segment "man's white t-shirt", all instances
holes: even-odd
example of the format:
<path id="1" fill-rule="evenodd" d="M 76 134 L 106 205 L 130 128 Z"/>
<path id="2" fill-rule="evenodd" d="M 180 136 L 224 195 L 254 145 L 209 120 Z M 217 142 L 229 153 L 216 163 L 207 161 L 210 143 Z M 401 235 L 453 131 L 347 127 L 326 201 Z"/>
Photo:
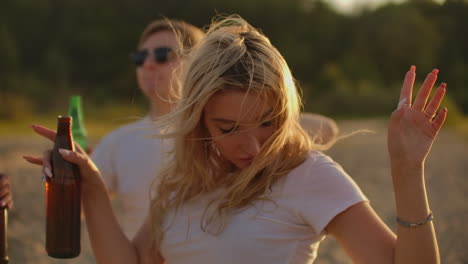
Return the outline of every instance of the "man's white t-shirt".
<path id="1" fill-rule="evenodd" d="M 336 215 L 350 207 L 367 199 L 353 180 L 337 163 L 327 156 L 317 151 L 311 151 L 305 162 L 296 168 L 272 187 L 272 191 L 269 197 L 274 203 L 270 201 L 257 201 L 253 205 L 235 211 L 231 214 L 223 232 L 217 235 L 202 230 L 200 225 L 203 213 L 208 202 L 215 198 L 216 194 L 208 195 L 190 202 L 181 207 L 177 212 L 171 211 L 165 221 L 165 233 L 160 250 L 167 263 L 176 264 L 196 263 L 205 264 L 228 264 L 249 263 L 264 264 L 268 263 L 285 264 L 310 264 L 315 260 L 319 244 L 326 235 L 324 228 Z"/>
<path id="2" fill-rule="evenodd" d="M 104 181 L 109 191 L 114 192 L 118 196 L 118 200 L 122 202 L 123 210 L 121 219 L 121 224 L 125 234 L 131 239 L 136 233 L 142 224 L 149 209 L 150 198 L 149 193 L 152 182 L 157 174 L 161 162 L 163 151 L 162 141 L 157 138 L 151 138 L 151 135 L 158 134 L 151 125 L 151 120 L 148 116 L 143 119 L 121 127 L 107 135 L 96 147 L 92 154 L 92 159 L 100 171 Z"/>

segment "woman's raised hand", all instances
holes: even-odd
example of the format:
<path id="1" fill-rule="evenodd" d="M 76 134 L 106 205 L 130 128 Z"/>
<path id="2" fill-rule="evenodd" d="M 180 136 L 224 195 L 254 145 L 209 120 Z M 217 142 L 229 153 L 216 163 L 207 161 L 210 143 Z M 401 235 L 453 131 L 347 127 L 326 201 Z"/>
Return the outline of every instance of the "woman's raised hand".
<path id="1" fill-rule="evenodd" d="M 439 70 L 436 69 L 429 73 L 418 92 L 412 105 L 412 98 L 413 88 L 416 75 L 415 71 L 416 67 L 412 65 L 405 77 L 398 106 L 391 116 L 388 132 L 388 147 L 391 161 L 401 165 L 412 166 L 422 166 L 430 150 L 432 145 L 446 118 L 447 114 L 447 109 L 438 110 L 446 91 L 446 84 L 442 83 L 437 89 L 432 97 L 428 102 L 432 89 L 436 81 Z"/>
<path id="2" fill-rule="evenodd" d="M 74 144 L 75 151 L 65 150 L 66 149 L 59 150 L 62 156 L 65 160 L 75 164 L 79 166 L 82 182 L 85 183 L 91 177 L 95 176 L 99 176 L 99 171 L 83 149 L 77 144 Z M 24 155 L 23 158 L 27 161 L 33 164 L 42 165 L 43 173 L 46 177 L 52 177 L 51 166 L 50 162 L 51 158 L 52 150 L 48 150 L 44 152 L 43 157 L 38 157 L 34 156 Z M 52 141 L 55 141 L 56 132 L 50 129 L 43 126 L 37 125 L 31 125 L 31 128 L 38 134 Z"/>

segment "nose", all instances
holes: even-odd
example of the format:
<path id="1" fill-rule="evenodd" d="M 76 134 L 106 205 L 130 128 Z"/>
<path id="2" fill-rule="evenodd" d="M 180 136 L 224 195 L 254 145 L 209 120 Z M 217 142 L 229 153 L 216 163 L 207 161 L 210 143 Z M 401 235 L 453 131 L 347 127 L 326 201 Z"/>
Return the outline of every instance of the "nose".
<path id="1" fill-rule="evenodd" d="M 246 133 L 246 134 L 241 144 L 242 151 L 250 156 L 255 156 L 259 153 L 261 145 L 261 141 L 259 137 L 253 133 Z"/>
<path id="2" fill-rule="evenodd" d="M 154 57 L 155 56 L 151 53 L 149 53 L 147 57 L 145 59 L 142 66 L 145 68 L 151 69 L 155 68 L 157 64 L 156 63 Z"/>

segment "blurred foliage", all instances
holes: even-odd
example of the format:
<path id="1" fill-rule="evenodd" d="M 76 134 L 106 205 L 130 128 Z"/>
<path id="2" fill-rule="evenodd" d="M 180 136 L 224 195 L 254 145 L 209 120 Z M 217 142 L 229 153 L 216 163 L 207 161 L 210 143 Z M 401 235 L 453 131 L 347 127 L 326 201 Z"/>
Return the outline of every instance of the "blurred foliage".
<path id="1" fill-rule="evenodd" d="M 66 108 L 70 94 L 84 94 L 85 107 L 99 110 L 101 105 L 124 104 L 141 107 L 145 101 L 136 86 L 133 68 L 126 55 L 135 48 L 140 33 L 149 21 L 163 16 L 185 20 L 201 27 L 208 25 L 213 15 L 237 13 L 264 32 L 285 57 L 304 92 L 305 110 L 334 116 L 379 115 L 387 114 L 394 108 L 403 77 L 410 65 L 418 65 L 419 81 L 434 68 L 441 68 L 440 79 L 448 83 L 448 91 L 452 99 L 452 103 L 460 113 L 468 114 L 468 94 L 463 86 L 468 82 L 468 18 L 468 2 L 463 0 L 448 0 L 441 4 L 428 0 L 413 0 L 398 4 L 388 4 L 375 10 L 365 10 L 355 15 L 345 15 L 338 13 L 327 4 L 326 0 L 228 0 L 224 1 L 206 0 L 190 1 L 174 0 L 165 2 L 144 0 L 2 0 L 0 15 L 0 118 L 17 118 L 31 110 L 37 113 L 49 113 Z"/>
<path id="2" fill-rule="evenodd" d="M 31 102 L 24 96 L 20 96 L 15 94 L 1 93 L 0 96 L 0 101 L 3 103 L 0 107 L 0 120 L 23 120 L 27 118 L 31 117 L 33 112 L 31 108 Z"/>

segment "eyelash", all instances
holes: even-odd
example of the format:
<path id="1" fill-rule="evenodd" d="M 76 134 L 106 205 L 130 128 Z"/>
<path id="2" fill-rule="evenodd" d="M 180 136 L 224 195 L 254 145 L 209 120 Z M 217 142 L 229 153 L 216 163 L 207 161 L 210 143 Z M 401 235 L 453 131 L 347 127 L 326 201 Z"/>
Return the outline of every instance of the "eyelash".
<path id="1" fill-rule="evenodd" d="M 273 125 L 273 121 L 267 121 L 262 123 L 261 122 L 261 126 L 266 127 L 272 126 Z"/>
<path id="2" fill-rule="evenodd" d="M 228 134 L 233 132 L 233 131 L 237 129 L 237 126 L 233 126 L 233 127 L 228 129 L 224 129 L 220 128 L 221 133 L 224 134 Z M 260 126 L 265 127 L 269 127 L 273 125 L 273 121 L 267 121 L 260 124 L 262 125 Z"/>
<path id="3" fill-rule="evenodd" d="M 228 129 L 224 129 L 220 128 L 221 133 L 224 134 L 228 134 L 234 131 L 237 127 L 238 126 L 233 126 L 233 127 Z"/>

